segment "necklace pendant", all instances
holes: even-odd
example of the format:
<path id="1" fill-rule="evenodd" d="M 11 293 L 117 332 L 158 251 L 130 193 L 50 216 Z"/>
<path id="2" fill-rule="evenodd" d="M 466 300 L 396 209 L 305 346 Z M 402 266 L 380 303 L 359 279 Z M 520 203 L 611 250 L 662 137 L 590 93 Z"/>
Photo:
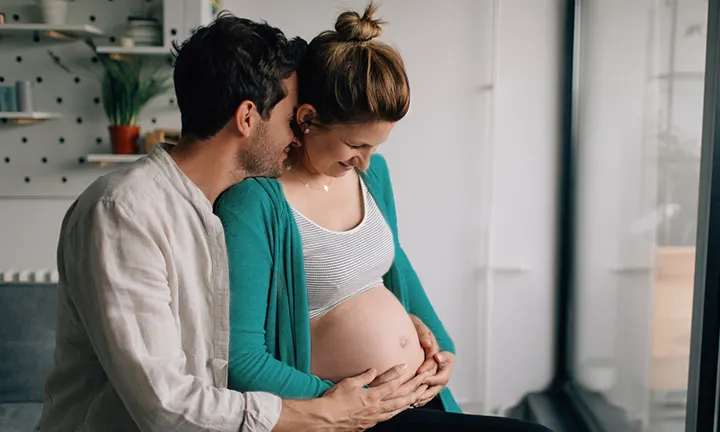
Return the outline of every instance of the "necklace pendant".
<path id="1" fill-rule="evenodd" d="M 326 193 L 327 191 L 328 193 L 329 189 L 328 185 L 324 185 L 323 188 Z"/>
<path id="2" fill-rule="evenodd" d="M 309 184 L 304 184 L 304 187 L 307 189 L 309 189 Z"/>

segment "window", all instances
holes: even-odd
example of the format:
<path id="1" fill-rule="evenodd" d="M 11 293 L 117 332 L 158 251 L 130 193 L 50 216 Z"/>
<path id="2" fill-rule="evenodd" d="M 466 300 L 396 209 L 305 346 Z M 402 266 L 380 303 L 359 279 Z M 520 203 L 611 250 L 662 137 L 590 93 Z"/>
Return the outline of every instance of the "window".
<path id="1" fill-rule="evenodd" d="M 720 112 L 720 0 L 614 0 L 590 1 L 568 0 L 565 39 L 565 102 L 560 171 L 556 348 L 555 379 L 546 391 L 528 395 L 510 414 L 545 424 L 556 431 L 615 431 L 661 432 L 718 430 L 718 369 L 720 325 Z"/>
<path id="2" fill-rule="evenodd" d="M 579 86 L 577 116 L 577 151 L 575 275 L 575 318 L 573 375 L 582 388 L 619 408 L 638 431 L 684 431 L 691 333 L 703 104 L 706 27 L 708 2 L 700 0 L 649 1 L 607 0 L 585 3 L 580 14 Z"/>

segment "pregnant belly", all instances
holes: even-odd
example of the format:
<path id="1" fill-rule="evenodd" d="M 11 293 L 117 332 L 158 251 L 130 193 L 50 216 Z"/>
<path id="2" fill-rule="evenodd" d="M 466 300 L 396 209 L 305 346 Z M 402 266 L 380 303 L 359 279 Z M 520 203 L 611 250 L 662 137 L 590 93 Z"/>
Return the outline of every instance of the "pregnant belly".
<path id="1" fill-rule="evenodd" d="M 337 382 L 345 378 L 357 375 L 373 367 L 380 374 L 398 364 L 404 363 L 408 366 L 403 381 L 411 378 L 424 360 L 424 353 L 420 345 L 414 325 L 402 305 L 390 291 L 381 285 L 362 293 L 340 304 L 327 313 L 311 320 L 311 372 L 321 378 Z"/>

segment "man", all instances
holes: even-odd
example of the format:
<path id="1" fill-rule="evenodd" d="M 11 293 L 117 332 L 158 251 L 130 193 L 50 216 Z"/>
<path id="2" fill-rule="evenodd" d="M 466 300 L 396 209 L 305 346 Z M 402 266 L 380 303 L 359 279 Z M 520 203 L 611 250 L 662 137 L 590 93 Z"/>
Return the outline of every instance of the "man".
<path id="1" fill-rule="evenodd" d="M 374 370 L 342 382 L 318 399 L 302 401 L 281 400 L 277 396 L 261 392 L 238 393 L 227 389 L 228 337 L 228 272 L 223 229 L 211 206 L 223 190 L 249 176 L 279 176 L 287 150 L 294 139 L 290 124 L 296 102 L 294 67 L 306 44 L 298 39 L 288 41 L 279 29 L 224 14 L 208 27 L 200 29 L 178 49 L 173 79 L 182 119 L 182 140 L 176 147 L 161 145 L 136 163 L 95 181 L 73 204 L 63 220 L 57 256 L 60 275 L 57 338 L 54 369 L 48 377 L 41 431 L 251 431 L 360 430 L 385 420 L 416 402 L 416 392 L 403 392 L 399 382 L 403 367 L 396 367 L 377 379 Z"/>

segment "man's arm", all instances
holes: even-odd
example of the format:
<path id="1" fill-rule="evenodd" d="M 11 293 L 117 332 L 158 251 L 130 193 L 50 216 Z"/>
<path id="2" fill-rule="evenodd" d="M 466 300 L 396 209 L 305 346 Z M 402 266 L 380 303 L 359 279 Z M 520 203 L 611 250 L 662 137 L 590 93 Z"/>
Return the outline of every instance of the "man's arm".
<path id="1" fill-rule="evenodd" d="M 68 271 L 68 289 L 99 359 L 114 388 L 141 431 L 171 430 L 180 432 L 221 431 L 270 431 L 274 426 L 281 411 L 281 400 L 276 396 L 266 393 L 240 393 L 205 385 L 200 378 L 184 372 L 186 359 L 181 343 L 181 336 L 170 307 L 171 298 L 162 246 L 167 241 L 156 217 L 139 215 L 113 202 L 100 202 L 63 237 L 65 261 L 75 263 Z"/>

